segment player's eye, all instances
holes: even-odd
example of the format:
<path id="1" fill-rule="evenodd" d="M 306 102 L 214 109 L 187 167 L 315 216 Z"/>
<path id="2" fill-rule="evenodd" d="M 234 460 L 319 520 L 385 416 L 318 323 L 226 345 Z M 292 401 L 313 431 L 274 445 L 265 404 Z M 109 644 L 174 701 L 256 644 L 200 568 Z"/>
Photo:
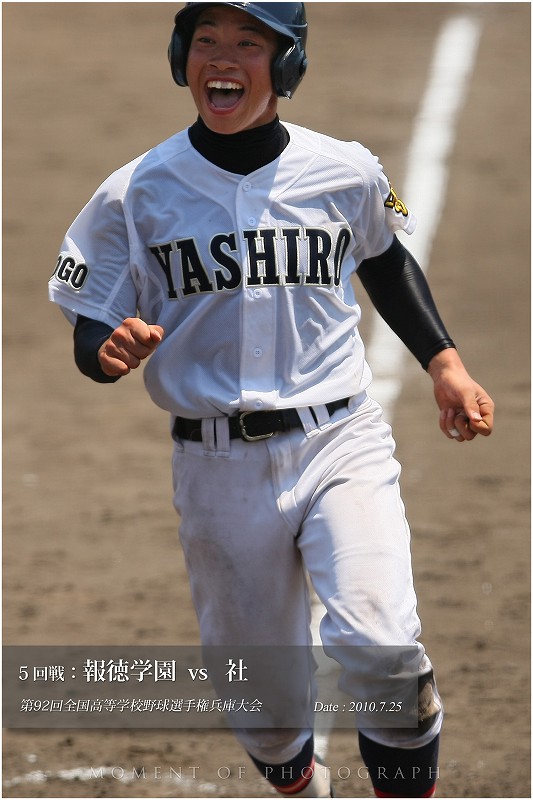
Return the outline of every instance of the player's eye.
<path id="1" fill-rule="evenodd" d="M 209 44 L 213 43 L 213 39 L 205 35 L 201 36 L 199 36 L 194 40 L 197 42 L 201 44 Z"/>

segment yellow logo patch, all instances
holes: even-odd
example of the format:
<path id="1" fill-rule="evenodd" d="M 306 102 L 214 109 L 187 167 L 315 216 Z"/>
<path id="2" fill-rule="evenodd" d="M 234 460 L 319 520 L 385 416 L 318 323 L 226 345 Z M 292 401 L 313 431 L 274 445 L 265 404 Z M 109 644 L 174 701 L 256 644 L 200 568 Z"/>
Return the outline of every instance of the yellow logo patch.
<path id="1" fill-rule="evenodd" d="M 384 203 L 385 207 L 392 208 L 395 212 L 400 213 L 404 216 L 407 217 L 409 213 L 408 209 L 401 199 L 400 200 L 390 183 L 389 184 L 390 192 L 387 198 Z"/>

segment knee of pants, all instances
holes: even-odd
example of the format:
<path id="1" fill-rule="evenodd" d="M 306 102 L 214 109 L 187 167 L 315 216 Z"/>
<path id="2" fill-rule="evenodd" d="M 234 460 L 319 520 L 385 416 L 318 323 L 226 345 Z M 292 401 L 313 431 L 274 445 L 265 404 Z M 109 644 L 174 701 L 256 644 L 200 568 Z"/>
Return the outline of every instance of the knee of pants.
<path id="1" fill-rule="evenodd" d="M 442 702 L 436 686 L 433 670 L 419 677 L 418 682 L 418 726 L 417 730 L 420 737 L 425 737 L 429 731 L 434 735 L 434 729 L 437 722 L 442 716 Z"/>
<path id="2" fill-rule="evenodd" d="M 360 729 L 363 734 L 376 742 L 385 746 L 409 749 L 423 747 L 435 738 L 441 730 L 443 719 L 443 705 L 435 681 L 433 670 L 431 670 L 418 677 L 417 727 L 408 728 L 392 728 Z"/>
<path id="3" fill-rule="evenodd" d="M 234 729 L 234 734 L 241 745 L 247 753 L 265 764 L 282 764 L 292 760 L 300 753 L 304 745 L 312 734 L 312 730 L 308 729 L 299 730 L 287 728 L 288 729 Z"/>

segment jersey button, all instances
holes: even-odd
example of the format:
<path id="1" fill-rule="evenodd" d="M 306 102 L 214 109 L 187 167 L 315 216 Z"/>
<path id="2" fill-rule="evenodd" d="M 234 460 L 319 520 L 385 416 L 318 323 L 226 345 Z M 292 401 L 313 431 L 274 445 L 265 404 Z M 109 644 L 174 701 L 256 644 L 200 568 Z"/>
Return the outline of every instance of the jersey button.
<path id="1" fill-rule="evenodd" d="M 255 290 L 254 288 L 254 296 L 256 299 L 260 299 L 262 297 L 262 293 L 261 289 L 256 288 Z"/>
<path id="2" fill-rule="evenodd" d="M 255 348 L 253 352 L 255 357 L 258 358 L 262 357 L 263 353 L 263 350 L 260 348 Z"/>
<path id="3" fill-rule="evenodd" d="M 242 186 L 243 191 L 247 192 L 250 191 L 251 187 L 251 183 L 247 182 L 245 182 Z"/>
<path id="4" fill-rule="evenodd" d="M 257 400 L 254 405 L 257 410 L 259 410 L 263 408 L 263 401 L 259 400 Z"/>
<path id="5" fill-rule="evenodd" d="M 248 220 L 248 224 L 251 226 L 255 226 L 256 224 L 256 218 L 253 217 L 249 217 Z"/>

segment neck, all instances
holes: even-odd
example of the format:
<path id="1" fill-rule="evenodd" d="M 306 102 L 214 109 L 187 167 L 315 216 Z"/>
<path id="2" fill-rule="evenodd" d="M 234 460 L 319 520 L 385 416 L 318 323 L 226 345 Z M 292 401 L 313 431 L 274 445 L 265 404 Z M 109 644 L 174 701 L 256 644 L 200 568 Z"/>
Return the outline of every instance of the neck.
<path id="1" fill-rule="evenodd" d="M 224 170 L 238 174 L 246 175 L 264 166 L 279 157 L 289 142 L 289 135 L 277 116 L 271 122 L 261 126 L 233 134 L 219 134 L 208 128 L 200 117 L 188 130 L 189 137 L 193 146 L 203 157 Z"/>

